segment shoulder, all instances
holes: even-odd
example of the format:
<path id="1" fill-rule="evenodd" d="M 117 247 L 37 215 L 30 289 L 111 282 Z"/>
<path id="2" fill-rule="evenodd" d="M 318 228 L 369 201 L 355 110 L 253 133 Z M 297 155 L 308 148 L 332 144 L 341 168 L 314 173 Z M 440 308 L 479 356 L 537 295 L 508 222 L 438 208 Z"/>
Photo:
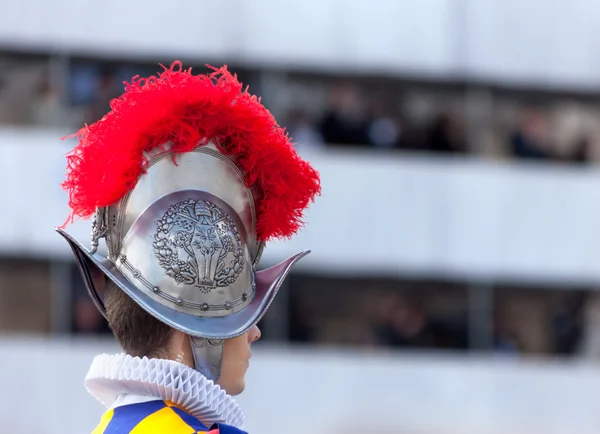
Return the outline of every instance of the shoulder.
<path id="1" fill-rule="evenodd" d="M 99 425 L 92 434 L 167 434 L 189 434 L 193 433 L 228 434 L 247 434 L 235 428 L 224 424 L 215 425 L 209 428 L 202 424 L 199 420 L 175 405 L 159 400 L 121 406 L 109 411 L 103 416 Z"/>

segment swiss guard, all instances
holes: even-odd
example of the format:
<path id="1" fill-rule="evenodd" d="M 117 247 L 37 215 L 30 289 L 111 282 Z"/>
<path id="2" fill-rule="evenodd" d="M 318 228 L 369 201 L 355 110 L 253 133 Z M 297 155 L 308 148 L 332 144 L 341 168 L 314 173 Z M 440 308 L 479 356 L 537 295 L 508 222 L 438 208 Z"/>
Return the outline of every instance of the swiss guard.
<path id="1" fill-rule="evenodd" d="M 59 227 L 58 231 L 71 246 L 92 299 L 107 320 L 124 353 L 95 357 L 85 381 L 87 390 L 108 408 L 94 434 L 138 434 L 243 433 L 244 414 L 232 396 L 242 393 L 253 342 L 261 337 L 257 324 L 273 300 L 291 267 L 309 251 L 301 252 L 268 269 L 257 269 L 266 241 L 293 236 L 302 224 L 303 212 L 320 192 L 319 174 L 297 154 L 287 134 L 256 96 L 251 95 L 225 66 L 205 75 L 195 75 L 177 62 L 155 77 L 135 78 L 127 84 L 123 95 L 111 102 L 111 112 L 95 123 L 82 129 L 75 135 L 80 141 L 67 158 L 67 175 L 62 187 L 68 192 L 72 218 L 93 218 L 91 244 L 88 248 Z"/>

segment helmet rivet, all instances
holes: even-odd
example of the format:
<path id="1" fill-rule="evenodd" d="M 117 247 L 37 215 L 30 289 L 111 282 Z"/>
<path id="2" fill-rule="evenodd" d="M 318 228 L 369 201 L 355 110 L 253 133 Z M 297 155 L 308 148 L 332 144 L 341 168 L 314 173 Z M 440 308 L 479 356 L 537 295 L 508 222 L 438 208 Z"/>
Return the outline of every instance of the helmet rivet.
<path id="1" fill-rule="evenodd" d="M 177 299 L 176 304 L 179 306 L 183 305 L 183 300 L 181 297 Z"/>
<path id="2" fill-rule="evenodd" d="M 231 310 L 232 305 L 231 307 L 231 302 L 227 301 L 224 304 L 225 309 L 229 310 L 230 308 Z"/>
<path id="3" fill-rule="evenodd" d="M 207 303 L 203 303 L 201 307 L 201 310 L 206 311 L 209 309 L 209 305 Z"/>
<path id="4" fill-rule="evenodd" d="M 154 286 L 152 289 L 154 293 L 158 293 L 160 292 L 160 288 L 158 286 Z"/>

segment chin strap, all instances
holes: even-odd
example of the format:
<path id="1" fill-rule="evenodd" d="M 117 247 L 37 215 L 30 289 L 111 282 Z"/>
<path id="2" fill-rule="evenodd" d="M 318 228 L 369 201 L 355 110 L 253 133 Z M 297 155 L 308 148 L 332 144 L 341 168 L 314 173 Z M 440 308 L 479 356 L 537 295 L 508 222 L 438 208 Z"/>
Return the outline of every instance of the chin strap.
<path id="1" fill-rule="evenodd" d="M 195 369 L 208 379 L 215 382 L 219 379 L 221 372 L 221 368 L 223 353 L 223 340 L 214 340 L 190 336 L 190 340 L 194 361 Z"/>

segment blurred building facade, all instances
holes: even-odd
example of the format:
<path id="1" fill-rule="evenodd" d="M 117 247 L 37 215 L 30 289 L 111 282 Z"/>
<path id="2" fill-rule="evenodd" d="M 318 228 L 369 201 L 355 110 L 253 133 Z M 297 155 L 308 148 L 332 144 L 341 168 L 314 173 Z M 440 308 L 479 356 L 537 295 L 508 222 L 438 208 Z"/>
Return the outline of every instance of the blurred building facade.
<path id="1" fill-rule="evenodd" d="M 102 9 L 73 0 L 50 4 L 31 0 L 5 6 L 0 17 L 0 146 L 5 156 L 0 165 L 0 200 L 4 205 L 0 223 L 0 330 L 5 334 L 32 333 L 47 335 L 109 335 L 108 327 L 89 300 L 66 245 L 51 230 L 67 217 L 66 198 L 59 186 L 64 170 L 64 155 L 74 143 L 58 139 L 101 117 L 133 75 L 149 76 L 179 58 L 199 73 L 208 64 L 228 64 L 286 127 L 299 149 L 322 172 L 324 193 L 307 216 L 307 226 L 298 241 L 276 243 L 265 251 L 267 264 L 297 247 L 313 249 L 312 257 L 289 278 L 284 292 L 262 323 L 264 342 L 372 351 L 391 348 L 401 358 L 404 350 L 532 356 L 600 358 L 600 267 L 596 259 L 600 242 L 600 66 L 594 53 L 600 33 L 594 22 L 600 15 L 600 5 L 584 0 L 571 1 L 568 15 L 559 1 L 502 2 L 431 0 L 418 3 L 312 1 L 281 5 L 275 0 L 197 4 L 160 11 L 138 1 L 127 6 L 136 11 L 136 20 L 123 13 L 120 2 L 108 1 Z M 88 229 L 85 223 L 76 226 L 83 238 Z"/>

